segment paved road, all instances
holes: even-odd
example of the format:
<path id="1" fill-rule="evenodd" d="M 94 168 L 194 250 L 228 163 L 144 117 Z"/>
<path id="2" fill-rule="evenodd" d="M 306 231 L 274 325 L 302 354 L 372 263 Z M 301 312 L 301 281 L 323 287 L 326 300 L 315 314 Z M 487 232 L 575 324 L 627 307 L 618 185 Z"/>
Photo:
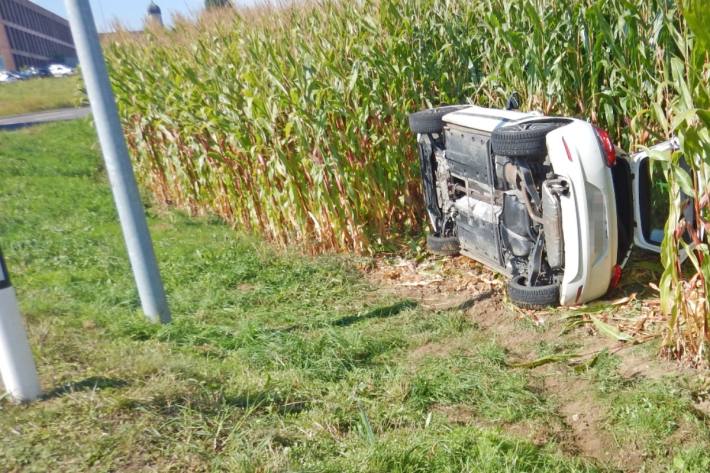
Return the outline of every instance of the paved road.
<path id="1" fill-rule="evenodd" d="M 0 116 L 0 130 L 20 128 L 37 124 L 57 121 L 72 120 L 84 117 L 90 115 L 90 107 L 83 107 L 81 108 L 68 108 L 11 116 Z"/>

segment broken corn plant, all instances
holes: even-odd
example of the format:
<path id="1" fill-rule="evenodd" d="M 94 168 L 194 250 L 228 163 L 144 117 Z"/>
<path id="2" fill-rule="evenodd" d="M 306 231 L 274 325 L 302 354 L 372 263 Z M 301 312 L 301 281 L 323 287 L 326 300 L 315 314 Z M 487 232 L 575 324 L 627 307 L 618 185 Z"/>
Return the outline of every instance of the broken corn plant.
<path id="1" fill-rule="evenodd" d="M 710 281 L 710 127 L 710 68 L 708 57 L 710 50 L 710 34 L 706 28 L 710 15 L 703 1 L 692 0 L 685 3 L 685 10 L 689 25 L 695 34 L 694 38 L 676 31 L 676 40 L 683 55 L 672 59 L 666 84 L 673 94 L 668 120 L 659 112 L 659 118 L 670 133 L 678 138 L 681 147 L 678 151 L 652 156 L 662 163 L 669 186 L 669 214 L 662 246 L 662 261 L 665 270 L 660 283 L 662 310 L 669 316 L 662 349 L 669 356 L 686 359 L 697 365 L 707 365 L 710 339 L 710 304 L 708 300 L 708 285 Z M 693 215 L 689 222 L 683 215 Z M 688 259 L 683 263 L 682 256 Z"/>

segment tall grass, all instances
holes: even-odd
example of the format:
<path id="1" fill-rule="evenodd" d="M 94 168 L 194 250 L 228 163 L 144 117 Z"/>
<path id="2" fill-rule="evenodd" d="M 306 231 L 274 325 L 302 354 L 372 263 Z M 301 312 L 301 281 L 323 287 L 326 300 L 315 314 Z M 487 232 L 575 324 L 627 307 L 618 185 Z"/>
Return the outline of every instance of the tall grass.
<path id="1" fill-rule="evenodd" d="M 469 102 L 501 107 L 512 90 L 521 93 L 524 108 L 585 118 L 608 130 L 616 142 L 631 150 L 678 134 L 687 152 L 707 159 L 707 115 L 693 113 L 707 92 L 707 56 L 692 50 L 692 37 L 674 0 L 579 0 L 571 3 L 548 0 L 366 0 L 351 2 L 327 0 L 278 7 L 263 7 L 205 16 L 196 22 L 179 21 L 172 31 L 153 30 L 142 36 L 118 36 L 106 49 L 122 118 L 142 181 L 161 202 L 197 212 L 214 212 L 235 225 L 284 245 L 298 244 L 314 250 L 349 250 L 362 253 L 384 248 L 404 235 L 421 231 L 423 213 L 416 152 L 406 119 L 407 113 L 436 104 Z M 665 308 L 678 324 L 685 324 L 678 252 L 682 240 L 669 238 L 664 245 L 664 261 L 669 271 L 662 282 Z M 679 168 L 667 159 L 672 201 L 672 222 L 678 222 Z M 685 285 L 705 284 L 709 257 L 698 259 L 699 276 Z M 692 191 L 704 203 L 703 184 L 694 180 Z M 707 302 L 704 291 L 697 297 L 707 315 Z M 700 333 L 708 338 L 707 322 Z M 703 352 L 696 343 L 690 352 Z M 674 330 L 668 340 L 679 340 Z"/>

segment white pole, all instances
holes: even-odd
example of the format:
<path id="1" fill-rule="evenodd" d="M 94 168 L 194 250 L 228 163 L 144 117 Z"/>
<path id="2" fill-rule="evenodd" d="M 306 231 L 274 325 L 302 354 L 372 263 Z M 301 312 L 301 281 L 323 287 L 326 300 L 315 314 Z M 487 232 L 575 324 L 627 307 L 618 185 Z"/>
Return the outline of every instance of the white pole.
<path id="1" fill-rule="evenodd" d="M 106 68 L 90 5 L 88 0 L 65 0 L 71 29 L 92 111 L 112 190 L 144 314 L 154 322 L 168 323 L 171 319 L 158 266 L 124 137 Z"/>
<path id="2" fill-rule="evenodd" d="M 41 394 L 37 371 L 19 310 L 14 289 L 11 285 L 3 257 L 0 250 L 0 373 L 6 390 L 14 400 L 21 402 L 28 402 L 37 399 Z"/>

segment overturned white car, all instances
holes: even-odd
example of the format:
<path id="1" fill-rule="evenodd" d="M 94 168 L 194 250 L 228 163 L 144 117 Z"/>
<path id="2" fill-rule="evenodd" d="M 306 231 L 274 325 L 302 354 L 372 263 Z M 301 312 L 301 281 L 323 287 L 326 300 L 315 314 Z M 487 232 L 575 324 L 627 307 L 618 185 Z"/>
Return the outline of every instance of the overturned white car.
<path id="1" fill-rule="evenodd" d="M 444 255 L 463 254 L 509 276 L 508 294 L 512 302 L 522 306 L 577 305 L 602 296 L 616 283 L 633 244 L 658 252 L 662 236 L 661 226 L 650 218 L 650 178 L 646 153 L 628 156 L 614 146 L 606 132 L 582 120 L 473 106 L 449 106 L 412 113 L 409 118 L 411 130 L 417 134 L 426 205 L 433 229 L 426 241 L 432 252 Z M 659 146 L 668 148 L 674 145 L 668 142 Z"/>

